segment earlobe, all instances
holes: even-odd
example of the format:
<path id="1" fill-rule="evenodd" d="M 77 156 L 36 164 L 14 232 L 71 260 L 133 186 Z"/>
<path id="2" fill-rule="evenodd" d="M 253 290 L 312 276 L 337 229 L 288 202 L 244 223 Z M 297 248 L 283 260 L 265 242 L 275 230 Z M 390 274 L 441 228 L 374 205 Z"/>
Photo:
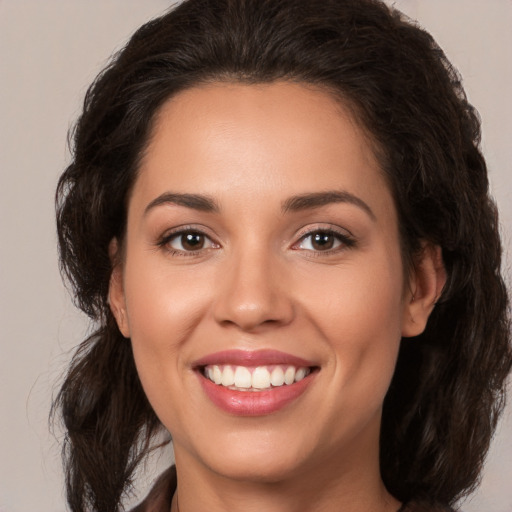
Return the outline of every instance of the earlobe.
<path id="1" fill-rule="evenodd" d="M 108 296 L 110 309 L 116 320 L 119 329 L 125 338 L 130 338 L 130 333 L 124 292 L 122 262 L 121 264 L 118 252 L 119 248 L 117 239 L 113 239 L 110 243 L 109 248 L 109 254 L 113 268 L 110 279 Z"/>
<path id="2" fill-rule="evenodd" d="M 427 324 L 428 319 L 435 305 L 441 294 L 447 278 L 442 256 L 441 247 L 426 243 L 414 263 L 414 267 L 409 282 L 409 290 L 404 299 L 404 308 L 402 326 L 402 337 L 409 337 L 417 336 L 423 332 Z"/>

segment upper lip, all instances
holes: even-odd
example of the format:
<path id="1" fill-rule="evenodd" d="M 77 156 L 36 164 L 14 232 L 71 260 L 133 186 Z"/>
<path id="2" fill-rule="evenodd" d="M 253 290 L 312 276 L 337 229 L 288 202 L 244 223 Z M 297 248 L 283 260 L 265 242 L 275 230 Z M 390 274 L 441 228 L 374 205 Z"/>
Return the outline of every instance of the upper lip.
<path id="1" fill-rule="evenodd" d="M 215 365 L 229 364 L 239 366 L 247 366 L 252 367 L 270 365 L 292 365 L 296 367 L 310 367 L 315 366 L 315 363 L 293 355 L 279 351 L 270 349 L 254 350 L 247 350 L 233 349 L 216 352 L 205 356 L 192 363 L 195 368 L 211 365 Z"/>

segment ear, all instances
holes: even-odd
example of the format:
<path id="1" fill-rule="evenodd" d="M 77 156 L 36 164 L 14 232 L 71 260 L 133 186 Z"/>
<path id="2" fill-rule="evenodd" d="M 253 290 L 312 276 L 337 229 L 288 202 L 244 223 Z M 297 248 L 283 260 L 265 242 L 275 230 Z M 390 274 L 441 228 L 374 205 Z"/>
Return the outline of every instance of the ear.
<path id="1" fill-rule="evenodd" d="M 431 244 L 425 244 L 417 257 L 414 261 L 414 267 L 409 279 L 409 289 L 404 298 L 404 311 L 402 323 L 402 337 L 412 337 L 420 334 L 424 331 L 429 317 L 439 297 L 446 282 L 447 277 L 442 257 L 442 252 L 439 246 Z"/>
<path id="2" fill-rule="evenodd" d="M 112 263 L 112 271 L 109 284 L 109 291 L 108 296 L 110 308 L 116 320 L 119 330 L 128 339 L 130 335 L 124 290 L 123 277 L 123 269 L 121 259 L 119 252 L 120 250 L 118 241 L 115 237 L 109 244 L 109 256 Z"/>

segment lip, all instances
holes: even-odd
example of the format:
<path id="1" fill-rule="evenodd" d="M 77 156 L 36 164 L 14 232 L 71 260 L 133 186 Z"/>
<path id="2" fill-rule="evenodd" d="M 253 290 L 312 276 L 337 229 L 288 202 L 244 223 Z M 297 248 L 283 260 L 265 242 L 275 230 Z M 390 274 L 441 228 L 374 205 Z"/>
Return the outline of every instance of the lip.
<path id="1" fill-rule="evenodd" d="M 309 361 L 296 356 L 279 351 L 268 349 L 254 351 L 252 350 L 226 350 L 210 354 L 194 362 L 192 366 L 196 368 L 216 364 L 218 365 L 227 364 L 243 366 L 256 366 L 275 365 L 279 364 L 286 365 L 292 365 L 298 367 L 313 367 L 318 365 L 315 362 Z"/>
<path id="2" fill-rule="evenodd" d="M 195 362 L 194 366 L 203 390 L 212 403 L 227 413 L 238 416 L 262 416 L 271 414 L 279 411 L 299 398 L 307 389 L 315 378 L 317 371 L 313 371 L 303 379 L 290 385 L 285 385 L 262 391 L 240 391 L 219 385 L 214 383 L 204 376 L 202 370 L 204 366 L 216 364 L 221 365 L 226 364 L 252 367 L 279 364 L 300 367 L 319 368 L 312 362 L 280 351 L 270 350 L 247 351 L 241 350 L 228 350 L 211 354 Z"/>

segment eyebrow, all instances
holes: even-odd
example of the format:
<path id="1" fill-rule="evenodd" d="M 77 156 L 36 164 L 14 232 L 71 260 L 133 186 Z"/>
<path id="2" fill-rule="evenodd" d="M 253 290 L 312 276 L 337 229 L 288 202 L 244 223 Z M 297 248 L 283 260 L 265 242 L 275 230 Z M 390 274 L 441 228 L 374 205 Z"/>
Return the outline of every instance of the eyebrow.
<path id="1" fill-rule="evenodd" d="M 204 195 L 183 193 L 165 192 L 150 202 L 146 207 L 144 211 L 144 215 L 147 215 L 149 211 L 160 205 L 172 204 L 206 212 L 212 212 L 216 213 L 220 211 L 219 206 L 213 198 Z"/>
<path id="2" fill-rule="evenodd" d="M 282 203 L 282 209 L 283 213 L 300 211 L 317 208 L 334 203 L 347 203 L 355 205 L 367 213 L 372 220 L 376 220 L 376 216 L 368 204 L 358 197 L 346 191 L 328 191 L 322 192 L 309 193 L 290 197 Z M 183 193 L 165 192 L 150 202 L 146 207 L 144 211 L 144 215 L 156 207 L 167 204 L 172 204 L 206 212 L 219 213 L 220 207 L 214 199 L 206 195 Z"/>
<path id="3" fill-rule="evenodd" d="M 298 211 L 317 208 L 334 203 L 348 203 L 357 206 L 368 214 L 372 220 L 376 221 L 376 217 L 370 206 L 360 198 L 346 191 L 327 191 L 325 192 L 310 193 L 291 197 L 284 202 L 282 208 L 284 213 L 291 211 Z"/>

